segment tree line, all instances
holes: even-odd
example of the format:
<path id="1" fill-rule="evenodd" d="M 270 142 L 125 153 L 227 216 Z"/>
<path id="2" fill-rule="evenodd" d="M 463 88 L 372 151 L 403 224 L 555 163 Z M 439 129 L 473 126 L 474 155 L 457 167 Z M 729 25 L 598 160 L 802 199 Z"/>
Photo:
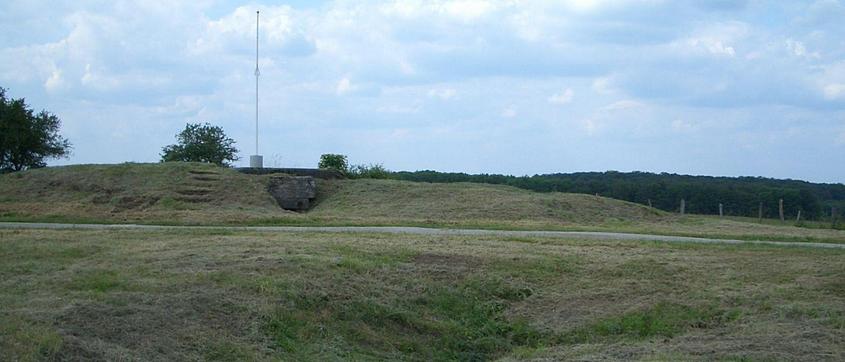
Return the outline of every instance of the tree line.
<path id="1" fill-rule="evenodd" d="M 630 172 L 592 172 L 547 174 L 530 176 L 517 176 L 490 174 L 446 173 L 427 170 L 411 172 L 404 171 L 391 173 L 391 178 L 402 180 L 439 183 L 470 182 L 507 185 L 540 192 L 562 192 L 594 194 L 642 204 L 668 211 L 678 211 L 682 198 L 686 204 L 686 212 L 700 214 L 719 214 L 719 203 L 723 205 L 724 214 L 730 216 L 746 216 L 757 217 L 761 202 L 763 206 L 763 217 L 774 218 L 779 216 L 778 203 L 783 198 L 785 216 L 794 219 L 800 210 L 802 219 L 826 219 L 831 217 L 831 207 L 841 218 L 845 213 L 845 185 L 813 183 L 795 180 L 785 180 L 757 177 L 727 177 L 693 176 L 664 173 Z"/>

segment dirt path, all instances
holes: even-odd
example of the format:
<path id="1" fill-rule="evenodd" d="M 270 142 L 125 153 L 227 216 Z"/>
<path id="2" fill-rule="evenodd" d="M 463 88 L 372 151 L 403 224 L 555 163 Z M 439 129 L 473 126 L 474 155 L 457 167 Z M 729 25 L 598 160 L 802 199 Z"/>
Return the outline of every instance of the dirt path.
<path id="1" fill-rule="evenodd" d="M 179 230 L 183 229 L 196 230 L 224 230 L 262 232 L 323 232 L 346 233 L 378 233 L 432 235 L 506 236 L 525 237 L 532 236 L 570 238 L 598 240 L 629 240 L 713 244 L 749 244 L 839 249 L 845 249 L 845 244 L 805 242 L 785 242 L 761 240 L 739 240 L 641 234 L 602 232 L 548 231 L 494 230 L 468 229 L 447 229 L 412 227 L 340 226 L 313 227 L 307 226 L 174 226 L 152 225 L 122 224 L 76 224 L 0 222 L 0 229 L 59 229 L 128 230 Z"/>

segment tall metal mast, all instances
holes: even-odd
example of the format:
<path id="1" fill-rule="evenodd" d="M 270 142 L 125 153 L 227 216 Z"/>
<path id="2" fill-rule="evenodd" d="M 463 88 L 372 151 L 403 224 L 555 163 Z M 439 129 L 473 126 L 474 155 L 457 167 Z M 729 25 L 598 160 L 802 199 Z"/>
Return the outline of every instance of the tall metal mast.
<path id="1" fill-rule="evenodd" d="M 263 157 L 257 152 L 259 151 L 258 138 L 259 105 L 259 75 L 260 77 L 259 62 L 259 11 L 256 11 L 256 64 L 254 73 L 256 78 L 255 89 L 255 141 L 255 154 L 250 156 L 250 168 L 263 168 Z"/>
<path id="2" fill-rule="evenodd" d="M 258 146 L 258 131 L 259 109 L 258 103 L 259 101 L 259 78 L 260 74 L 258 61 L 259 53 L 259 11 L 256 11 L 256 65 L 255 69 L 256 85 L 256 94 L 255 117 L 255 149 L 256 147 L 255 155 L 259 155 Z"/>

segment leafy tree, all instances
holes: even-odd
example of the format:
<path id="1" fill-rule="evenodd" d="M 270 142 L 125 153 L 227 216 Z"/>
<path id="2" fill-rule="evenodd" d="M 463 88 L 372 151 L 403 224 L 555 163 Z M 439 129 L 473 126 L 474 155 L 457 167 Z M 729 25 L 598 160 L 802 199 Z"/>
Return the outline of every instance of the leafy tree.
<path id="1" fill-rule="evenodd" d="M 322 154 L 317 168 L 326 169 L 331 169 L 346 173 L 348 169 L 348 164 L 346 156 L 341 154 Z"/>
<path id="2" fill-rule="evenodd" d="M 201 124 L 189 124 L 175 137 L 179 140 L 177 144 L 165 146 L 162 151 L 162 162 L 180 161 L 187 162 L 203 162 L 216 164 L 222 166 L 230 166 L 229 161 L 235 161 L 239 159 L 237 156 L 238 149 L 234 147 L 235 141 L 227 137 L 221 127 L 217 126 L 213 126 L 207 123 Z"/>
<path id="3" fill-rule="evenodd" d="M 45 159 L 65 157 L 69 155 L 71 145 L 68 140 L 62 137 L 59 133 L 61 122 L 59 118 L 45 110 L 35 113 L 25 102 L 24 98 L 16 99 L 6 98 L 6 90 L 0 87 L 0 172 L 18 171 L 30 168 L 38 168 L 46 166 Z"/>

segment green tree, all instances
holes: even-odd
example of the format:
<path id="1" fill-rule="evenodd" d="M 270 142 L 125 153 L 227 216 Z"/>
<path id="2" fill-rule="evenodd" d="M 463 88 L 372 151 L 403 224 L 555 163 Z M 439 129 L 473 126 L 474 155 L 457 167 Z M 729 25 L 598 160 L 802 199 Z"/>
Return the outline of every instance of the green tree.
<path id="1" fill-rule="evenodd" d="M 322 169 L 331 169 L 346 173 L 348 169 L 348 164 L 346 156 L 341 154 L 322 154 L 318 166 L 318 167 Z"/>
<path id="2" fill-rule="evenodd" d="M 216 164 L 222 166 L 229 166 L 231 161 L 235 161 L 239 159 L 237 156 L 238 149 L 234 147 L 235 141 L 227 137 L 221 127 L 217 126 L 213 126 L 207 123 L 201 124 L 189 124 L 181 132 L 176 135 L 179 143 L 165 146 L 162 151 L 162 162 L 180 161 L 187 162 L 203 162 Z"/>
<path id="3" fill-rule="evenodd" d="M 6 90 L 0 87 L 0 172 L 18 171 L 30 168 L 38 168 L 46 166 L 45 159 L 65 157 L 69 155 L 71 145 L 68 140 L 62 137 L 59 133 L 61 122 L 58 117 L 44 110 L 36 113 L 26 104 L 24 99 L 11 99 L 6 97 Z"/>

